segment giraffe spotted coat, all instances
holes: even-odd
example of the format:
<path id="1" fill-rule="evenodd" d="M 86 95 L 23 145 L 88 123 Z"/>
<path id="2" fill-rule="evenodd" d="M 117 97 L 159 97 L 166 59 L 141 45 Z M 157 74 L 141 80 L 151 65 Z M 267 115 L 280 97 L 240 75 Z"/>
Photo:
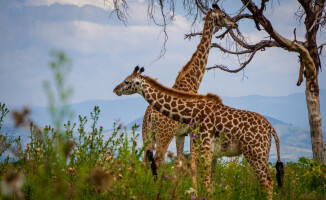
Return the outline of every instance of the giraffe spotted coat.
<path id="1" fill-rule="evenodd" d="M 204 160 L 204 167 L 208 173 L 205 174 L 205 179 L 204 183 L 209 191 L 211 188 L 211 175 L 210 171 L 214 151 L 217 157 L 221 152 L 228 156 L 231 156 L 243 154 L 255 172 L 263 188 L 267 190 L 269 199 L 272 199 L 273 183 L 268 166 L 268 158 L 271 145 L 271 135 L 274 137 L 277 149 L 278 162 L 277 165 L 277 174 L 279 185 L 281 185 L 282 173 L 282 163 L 280 159 L 280 152 L 279 139 L 272 125 L 262 116 L 256 113 L 237 109 L 229 107 L 223 104 L 221 99 L 216 95 L 211 94 L 203 95 L 194 94 L 180 91 L 163 86 L 153 79 L 140 74 L 145 70 L 136 67 L 133 73 L 113 90 L 118 95 L 139 93 L 155 109 L 164 115 L 172 119 L 186 124 L 193 123 L 200 123 L 200 128 L 198 134 L 202 142 L 200 148 L 200 154 Z M 223 141 L 221 135 L 224 134 Z"/>

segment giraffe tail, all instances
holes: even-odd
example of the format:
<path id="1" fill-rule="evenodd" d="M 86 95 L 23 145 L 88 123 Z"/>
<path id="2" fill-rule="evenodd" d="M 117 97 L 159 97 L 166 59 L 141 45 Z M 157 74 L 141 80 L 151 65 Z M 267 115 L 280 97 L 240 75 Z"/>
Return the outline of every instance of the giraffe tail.
<path id="1" fill-rule="evenodd" d="M 146 153 L 148 162 L 152 163 L 151 164 L 151 167 L 152 173 L 154 176 L 154 180 L 158 179 L 157 178 L 157 168 L 156 164 L 154 160 L 153 152 L 151 150 L 147 150 Z"/>
<path id="2" fill-rule="evenodd" d="M 274 138 L 276 146 L 277 153 L 277 157 L 276 170 L 277 171 L 276 176 L 278 184 L 278 187 L 282 187 L 283 183 L 284 171 L 284 167 L 282 162 L 280 158 L 280 140 L 273 126 L 271 132 Z"/>
<path id="3" fill-rule="evenodd" d="M 276 167 L 277 172 L 276 176 L 278 183 L 278 187 L 282 187 L 283 185 L 284 170 L 283 163 L 278 161 L 277 160 Z"/>

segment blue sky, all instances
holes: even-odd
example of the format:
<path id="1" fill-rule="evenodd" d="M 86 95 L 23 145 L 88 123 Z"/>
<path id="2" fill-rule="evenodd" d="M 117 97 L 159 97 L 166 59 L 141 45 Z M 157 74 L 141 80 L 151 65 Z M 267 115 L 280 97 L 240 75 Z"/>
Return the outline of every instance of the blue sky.
<path id="1" fill-rule="evenodd" d="M 184 39 L 184 34 L 193 30 L 190 21 L 179 13 L 174 21 L 168 28 L 169 39 L 167 45 L 167 52 L 163 58 L 153 63 L 154 59 L 159 55 L 163 39 L 162 30 L 147 19 L 147 1 L 128 1 L 130 7 L 129 11 L 130 19 L 125 27 L 114 15 L 110 16 L 110 3 L 103 4 L 104 0 L 0 0 L 0 102 L 16 105 L 46 105 L 47 101 L 42 84 L 46 80 L 50 80 L 52 76 L 48 65 L 50 57 L 50 50 L 55 49 L 64 50 L 73 62 L 73 69 L 69 77 L 69 84 L 73 86 L 74 91 L 71 103 L 94 99 L 120 99 L 112 92 L 113 88 L 125 78 L 137 64 L 145 67 L 145 74 L 158 78 L 158 81 L 167 86 L 172 86 L 178 72 L 190 58 L 195 50 L 200 38 L 194 38 L 189 41 Z M 269 96 L 280 96 L 304 91 L 304 84 L 297 88 L 296 83 L 298 75 L 298 55 L 281 49 L 271 49 L 264 52 L 259 52 L 245 70 L 245 79 L 242 72 L 235 74 L 231 74 L 217 70 L 206 72 L 199 93 L 215 93 L 221 96 L 241 96 L 255 94 Z M 266 14 L 279 32 L 289 39 L 293 38 L 293 29 L 298 28 L 298 39 L 302 38 L 304 28 L 299 26 L 293 15 L 298 6 L 296 1 L 282 1 L 281 5 L 275 4 Z M 212 49 L 209 56 L 208 67 L 216 63 L 234 67 L 238 66 L 237 60 L 221 53 L 216 49 Z M 252 23 L 240 23 L 240 29 L 253 43 L 268 35 L 263 32 L 257 32 Z M 231 15 L 240 6 L 225 0 L 222 6 Z M 326 89 L 326 75 L 323 71 L 319 76 L 319 84 L 321 89 Z M 319 44 L 326 41 L 325 32 L 318 35 Z M 324 68 L 326 61 L 325 56 L 320 58 Z M 196 29 L 201 30 L 203 22 L 200 22 Z M 224 41 L 212 40 L 223 45 Z M 121 98 L 132 98 L 136 95 Z"/>

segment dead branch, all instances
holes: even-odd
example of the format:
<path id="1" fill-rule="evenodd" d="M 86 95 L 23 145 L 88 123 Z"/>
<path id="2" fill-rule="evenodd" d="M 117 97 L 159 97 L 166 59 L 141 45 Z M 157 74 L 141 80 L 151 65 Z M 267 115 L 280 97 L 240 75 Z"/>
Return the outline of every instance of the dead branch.
<path id="1" fill-rule="evenodd" d="M 293 42 L 297 41 L 296 36 L 296 27 L 293 32 L 294 36 L 294 38 Z"/>
<path id="2" fill-rule="evenodd" d="M 262 50 L 263 50 L 267 47 L 278 47 L 278 45 L 275 41 L 267 40 L 263 40 L 253 45 L 248 45 L 248 44 L 246 45 L 252 47 L 250 48 L 245 48 L 248 50 L 238 51 L 231 51 L 227 49 L 226 49 L 220 45 L 216 43 L 214 43 L 210 46 L 213 47 L 218 48 L 225 53 L 227 53 L 237 55 L 252 53 L 255 51 Z"/>
<path id="3" fill-rule="evenodd" d="M 268 2 L 268 0 L 262 0 L 261 3 L 260 13 L 261 12 L 263 12 L 265 10 L 266 6 L 266 2 Z"/>
<path id="4" fill-rule="evenodd" d="M 234 34 L 233 30 L 230 30 L 229 33 L 232 38 L 235 42 L 241 46 L 246 49 L 254 49 L 255 47 L 255 45 L 250 45 L 246 43 L 243 39 L 241 39 Z"/>
<path id="5" fill-rule="evenodd" d="M 110 14 L 110 16 L 115 13 L 118 19 L 126 25 L 127 22 L 129 18 L 128 11 L 128 5 L 126 1 L 124 0 L 114 0 L 110 1 L 108 0 L 104 0 L 104 3 L 107 3 L 113 5 L 113 9 L 114 8 Z"/>
<path id="6" fill-rule="evenodd" d="M 302 62 L 302 58 L 303 57 L 299 56 L 300 68 L 299 73 L 299 77 L 297 82 L 297 86 L 300 86 L 303 81 L 303 75 L 304 69 L 303 71 L 304 67 L 304 66 Z"/>
<path id="7" fill-rule="evenodd" d="M 316 48 L 319 49 L 319 54 L 322 55 L 323 46 L 326 45 L 326 43 L 324 43 L 320 45 Z"/>
<path id="8" fill-rule="evenodd" d="M 324 45 L 326 45 L 326 43 L 324 43 L 320 44 L 317 48 L 318 49 L 323 48 Z"/>
<path id="9" fill-rule="evenodd" d="M 229 31 L 233 29 L 229 28 L 227 29 L 221 34 L 215 37 L 218 39 L 223 39 L 228 32 L 229 34 Z"/>
<path id="10" fill-rule="evenodd" d="M 302 57 L 303 62 L 306 69 L 307 78 L 314 80 L 316 79 L 317 74 L 315 65 L 314 61 L 309 52 L 305 46 L 303 46 L 301 42 L 293 42 L 286 38 L 285 38 L 278 33 L 274 28 L 269 20 L 260 12 L 258 8 L 253 1 L 247 0 L 240 0 L 244 3 L 242 4 L 247 4 L 247 8 L 252 14 L 255 20 L 262 26 L 263 26 L 265 31 L 277 42 L 279 46 L 289 51 L 296 52 L 298 52 Z M 312 3 L 307 3 L 308 0 L 298 0 L 303 7 L 307 15 L 312 12 L 309 5 Z"/>
<path id="11" fill-rule="evenodd" d="M 315 13 L 315 19 L 313 23 L 309 29 L 308 28 L 308 32 L 311 32 L 314 27 L 315 29 L 316 25 L 320 24 L 320 20 L 324 17 L 326 16 L 322 16 L 322 12 L 324 11 L 325 5 L 322 5 L 322 8 L 320 8 L 316 9 L 317 3 L 315 6 L 315 10 L 317 10 L 317 13 Z"/>
<path id="12" fill-rule="evenodd" d="M 245 18 L 249 19 L 253 19 L 253 16 L 249 14 L 242 14 L 238 15 L 232 18 L 232 19 L 234 22 L 238 22 L 240 20 Z"/>
<path id="13" fill-rule="evenodd" d="M 236 73 L 244 69 L 251 61 L 255 54 L 258 50 L 257 51 L 253 51 L 248 60 L 241 65 L 242 66 L 237 69 L 233 70 L 232 70 L 227 67 L 223 65 L 214 65 L 216 66 L 206 68 L 207 72 L 208 71 L 212 69 L 216 69 L 217 68 L 223 71 L 225 71 L 231 73 Z"/>
<path id="14" fill-rule="evenodd" d="M 278 47 L 278 44 L 274 41 L 266 40 L 262 40 L 262 41 L 254 45 L 250 45 L 254 47 L 254 48 L 250 50 L 250 49 L 247 50 L 234 52 L 226 49 L 219 45 L 215 43 L 214 43 L 212 47 L 216 47 L 223 51 L 223 52 L 231 54 L 240 55 L 248 53 L 251 53 L 247 61 L 244 62 L 238 69 L 232 70 L 227 67 L 223 65 L 216 65 L 212 67 L 208 67 L 206 70 L 208 71 L 212 69 L 216 69 L 217 68 L 227 72 L 234 73 L 236 73 L 242 70 L 243 69 L 250 63 L 257 51 L 262 50 L 263 50 L 267 47 Z"/>
<path id="15" fill-rule="evenodd" d="M 254 51 L 252 50 L 236 51 L 232 51 L 228 50 L 216 43 L 212 43 L 211 46 L 213 48 L 217 48 L 224 52 L 225 53 L 233 54 L 235 55 L 239 55 L 251 53 Z"/>
<path id="16" fill-rule="evenodd" d="M 201 0 L 195 0 L 195 3 L 199 9 L 202 13 L 202 14 L 206 14 L 206 11 L 209 9 L 207 8 L 203 5 L 203 4 Z"/>
<path id="17" fill-rule="evenodd" d="M 185 39 L 189 39 L 190 41 L 191 37 L 192 37 L 204 34 L 201 32 L 195 32 L 193 33 L 185 34 L 184 40 Z"/>

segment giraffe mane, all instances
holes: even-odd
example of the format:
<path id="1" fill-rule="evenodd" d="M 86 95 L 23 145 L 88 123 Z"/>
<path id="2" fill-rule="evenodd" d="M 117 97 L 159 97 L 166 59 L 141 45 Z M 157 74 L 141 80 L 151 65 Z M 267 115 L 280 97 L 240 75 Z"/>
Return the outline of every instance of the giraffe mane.
<path id="1" fill-rule="evenodd" d="M 194 55 L 196 55 L 198 51 L 199 45 L 197 45 L 197 49 L 195 53 L 193 54 L 191 58 L 178 74 L 176 78 L 175 83 L 179 81 L 180 81 L 180 78 L 181 80 L 190 68 L 192 64 L 193 63 L 196 56 Z M 201 38 L 201 42 L 199 44 L 201 43 L 203 38 L 208 34 L 206 33 L 208 32 L 204 31 L 202 36 Z M 211 16 L 212 11 L 209 10 L 206 16 Z M 208 24 L 208 17 L 205 21 L 204 26 L 205 26 L 207 22 Z"/>
<path id="2" fill-rule="evenodd" d="M 161 91 L 166 94 L 168 94 L 174 97 L 181 98 L 187 98 L 197 100 L 205 100 L 212 101 L 220 103 L 222 103 L 222 100 L 218 95 L 210 93 L 207 93 L 207 95 L 203 95 L 192 93 L 182 91 L 171 88 L 169 88 L 159 83 L 154 79 L 150 77 L 146 76 L 143 76 L 144 79 L 152 85 L 152 87 L 157 89 Z"/>

